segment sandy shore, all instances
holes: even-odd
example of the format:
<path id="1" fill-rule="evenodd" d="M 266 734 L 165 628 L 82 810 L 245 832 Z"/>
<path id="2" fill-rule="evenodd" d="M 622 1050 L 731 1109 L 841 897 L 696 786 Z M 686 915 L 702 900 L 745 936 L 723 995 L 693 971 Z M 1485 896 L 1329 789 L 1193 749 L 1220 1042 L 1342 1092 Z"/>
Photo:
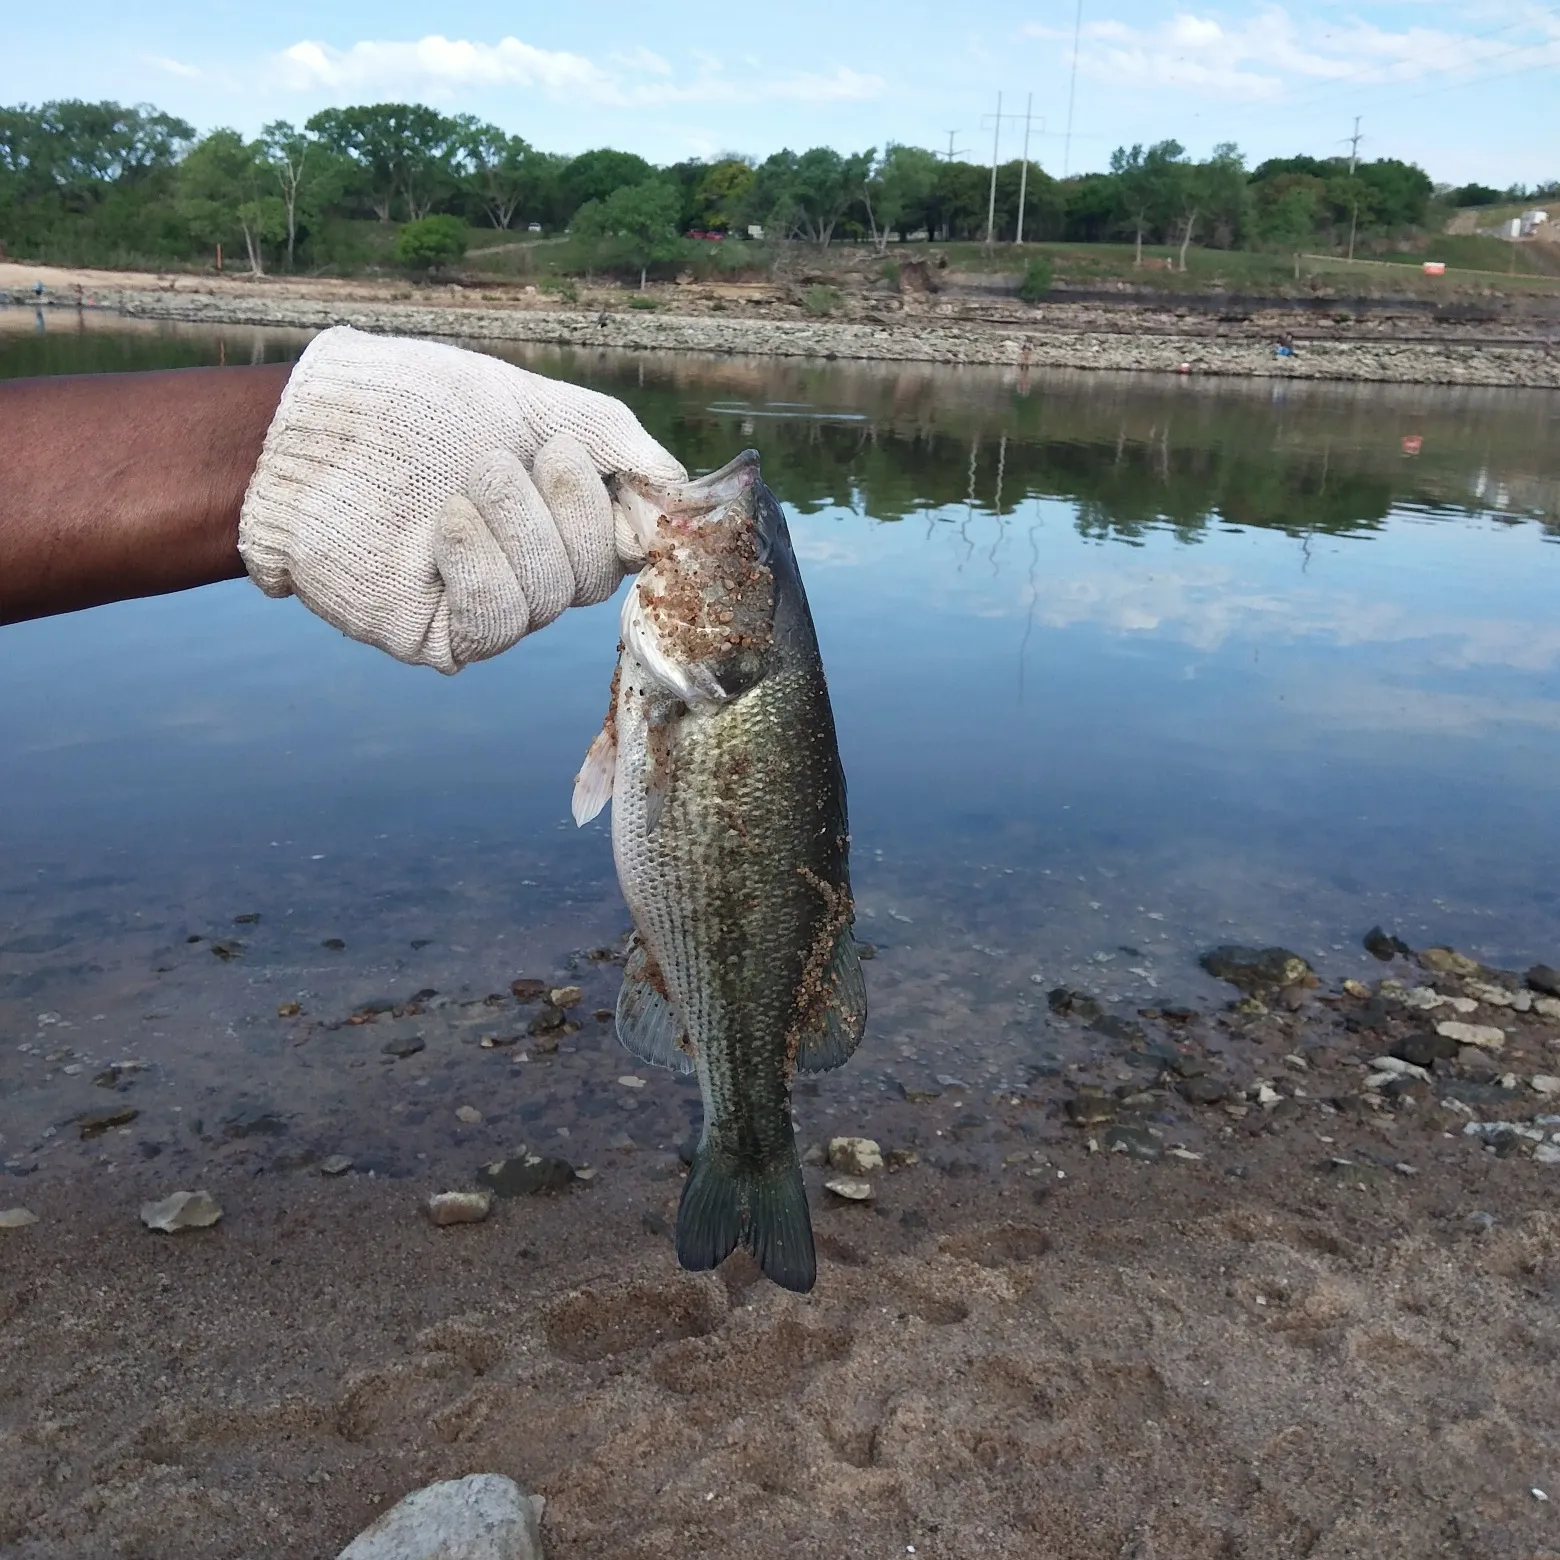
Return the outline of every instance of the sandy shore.
<path id="1" fill-rule="evenodd" d="M 1477 318 L 1429 319 L 1421 312 L 1319 315 L 1277 302 L 1226 312 L 1173 304 L 1111 305 L 1060 300 L 1029 308 L 1012 300 L 865 294 L 844 300 L 839 318 L 809 318 L 796 287 L 664 287 L 651 295 L 655 310 L 630 308 L 630 294 L 614 289 L 584 289 L 578 307 L 560 308 L 543 293 L 513 285 L 410 287 L 403 283 L 293 278 L 248 279 L 62 270 L 0 262 L 0 293 L 25 306 L 35 281 L 43 280 L 48 307 L 106 309 L 137 318 L 314 329 L 345 323 L 367 330 L 483 341 L 770 356 L 1233 375 L 1273 379 L 1560 388 L 1560 337 L 1551 320 L 1487 309 Z M 1297 355 L 1279 358 L 1274 345 L 1285 334 L 1296 339 Z"/>
<path id="2" fill-rule="evenodd" d="M 1388 995 L 1299 990 L 1265 1010 L 1115 1016 L 1083 1034 L 1097 1054 L 998 1098 L 949 1087 L 862 1109 L 853 1125 L 899 1151 L 870 1205 L 840 1203 L 808 1172 L 821 1256 L 818 1288 L 807 1298 L 779 1292 L 738 1257 L 713 1276 L 678 1272 L 667 1234 L 684 1171 L 665 1149 L 617 1153 L 569 1191 L 502 1201 L 486 1224 L 436 1231 L 420 1214 L 421 1197 L 449 1177 L 325 1179 L 316 1164 L 251 1135 L 206 1162 L 200 1178 L 226 1208 L 216 1229 L 166 1238 L 138 1226 L 137 1206 L 190 1177 L 168 1158 L 68 1171 L 62 1160 L 0 1182 L 0 1205 L 26 1202 L 40 1222 L 0 1236 L 0 1552 L 17 1560 L 326 1557 L 406 1491 L 435 1479 L 493 1470 L 548 1498 L 544 1534 L 553 1560 L 898 1556 L 1204 1560 L 1209 1556 L 1517 1560 L 1560 1554 L 1560 1430 L 1555 1391 L 1560 1329 L 1560 1169 L 1534 1152 L 1553 1102 L 1529 1081 L 1560 1065 L 1560 1019 L 1481 1002 L 1468 1021 L 1502 1028 L 1499 1052 L 1444 1047 L 1424 1079 L 1373 1075 L 1371 1059 L 1430 1033 L 1424 1011 Z M 1469 980 L 1401 967 L 1394 973 L 1471 1005 Z M 1468 1133 L 1473 1120 L 1518 1122 L 1519 1131 Z M 601 1065 L 624 1066 L 603 1031 Z"/>

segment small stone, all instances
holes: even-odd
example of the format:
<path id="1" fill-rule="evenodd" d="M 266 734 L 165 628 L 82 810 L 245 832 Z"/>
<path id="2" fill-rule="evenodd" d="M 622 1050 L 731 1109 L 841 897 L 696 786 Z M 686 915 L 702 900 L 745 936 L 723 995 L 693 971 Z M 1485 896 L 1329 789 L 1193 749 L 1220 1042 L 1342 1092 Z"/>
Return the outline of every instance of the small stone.
<path id="1" fill-rule="evenodd" d="M 1560 1164 L 1560 1144 L 1548 1142 L 1537 1145 L 1533 1152 L 1533 1157 L 1536 1162 L 1547 1165 L 1553 1165 Z"/>
<path id="2" fill-rule="evenodd" d="M 481 1222 L 490 1215 L 494 1193 L 487 1191 L 470 1192 L 456 1191 L 435 1194 L 429 1198 L 427 1205 L 428 1216 L 435 1225 L 440 1227 Z"/>
<path id="3" fill-rule="evenodd" d="M 481 1123 L 483 1119 L 482 1111 L 471 1105 L 458 1106 L 455 1112 L 457 1120 L 465 1124 L 472 1125 Z"/>
<path id="4" fill-rule="evenodd" d="M 1289 950 L 1277 947 L 1263 949 L 1226 945 L 1211 950 L 1202 956 L 1200 963 L 1209 974 L 1249 993 L 1298 985 L 1312 977 L 1313 971 L 1305 959 Z"/>
<path id="5" fill-rule="evenodd" d="M 1427 1083 L 1431 1081 L 1429 1072 L 1422 1066 L 1395 1055 L 1388 1055 L 1374 1058 L 1369 1065 L 1373 1068 L 1390 1075 L 1411 1077 Z"/>
<path id="6" fill-rule="evenodd" d="M 256 912 L 249 912 L 233 916 L 233 925 L 249 925 L 258 924 L 261 920 L 261 915 Z"/>
<path id="7" fill-rule="evenodd" d="M 353 1168 L 354 1162 L 351 1157 L 343 1154 L 337 1154 L 328 1157 L 320 1164 L 320 1172 L 327 1177 L 338 1177 L 345 1174 Z"/>
<path id="8" fill-rule="evenodd" d="M 884 1159 L 879 1145 L 876 1141 L 862 1137 L 839 1137 L 830 1140 L 827 1153 L 829 1167 L 848 1176 L 861 1177 L 884 1167 Z"/>
<path id="9" fill-rule="evenodd" d="M 1081 991 L 1066 987 L 1060 986 L 1049 991 L 1047 999 L 1050 1011 L 1060 1016 L 1077 1018 L 1086 1022 L 1092 1022 L 1103 1016 L 1103 1008 L 1096 999 Z"/>
<path id="10" fill-rule="evenodd" d="M 594 1179 L 598 1173 L 597 1168 L 590 1166 L 579 1166 L 574 1171 L 574 1178 L 583 1182 L 588 1182 Z"/>
<path id="11" fill-rule="evenodd" d="M 1187 1162 L 1200 1162 L 1203 1158 L 1202 1154 L 1177 1146 L 1165 1151 L 1168 1156 Z"/>
<path id="12" fill-rule="evenodd" d="M 1491 1050 L 1499 1049 L 1504 1045 L 1505 1037 L 1504 1031 L 1496 1027 L 1464 1023 L 1459 1021 L 1447 1020 L 1436 1024 L 1436 1033 L 1461 1045 L 1468 1045 Z"/>
<path id="13" fill-rule="evenodd" d="M 1225 1099 L 1228 1091 L 1227 1084 L 1222 1080 L 1209 1076 L 1202 1076 L 1185 1079 L 1179 1085 L 1179 1092 L 1186 1101 L 1194 1105 L 1205 1106 L 1219 1103 Z"/>
<path id="14" fill-rule="evenodd" d="M 826 1179 L 824 1183 L 826 1189 L 835 1195 L 847 1201 L 863 1202 L 871 1200 L 875 1194 L 872 1185 L 868 1180 L 846 1175 L 838 1175 Z"/>
<path id="15" fill-rule="evenodd" d="M 285 1018 L 297 1017 L 302 1013 L 301 1004 L 295 1001 L 279 1004 L 277 1010 L 278 1017 Z"/>
<path id="16" fill-rule="evenodd" d="M 222 939 L 211 942 L 210 951 L 221 960 L 225 962 L 231 961 L 242 954 L 244 945 L 236 940 Z"/>
<path id="17" fill-rule="evenodd" d="M 1342 989 L 1346 994 L 1359 1000 L 1368 1000 L 1371 995 L 1370 989 L 1363 983 L 1354 979 L 1346 979 L 1343 983 Z"/>
<path id="18" fill-rule="evenodd" d="M 858 958 L 862 960 L 871 960 L 877 956 L 878 949 L 873 943 L 857 940 L 855 946 Z"/>
<path id="19" fill-rule="evenodd" d="M 1478 975 L 1480 968 L 1478 962 L 1447 947 L 1431 947 L 1420 951 L 1417 956 L 1420 966 L 1436 973 L 1460 976 Z"/>
<path id="20" fill-rule="evenodd" d="M 169 1233 L 212 1226 L 222 1217 L 222 1208 L 207 1191 L 176 1191 L 160 1201 L 144 1204 L 140 1210 L 140 1219 L 149 1229 Z"/>
<path id="21" fill-rule="evenodd" d="M 39 1222 L 37 1215 L 27 1208 L 19 1206 L 0 1210 L 0 1229 L 18 1229 L 30 1226 Z"/>
<path id="22" fill-rule="evenodd" d="M 404 1036 L 391 1039 L 382 1046 L 382 1053 L 397 1059 L 405 1059 L 421 1052 L 426 1048 L 426 1043 L 421 1036 Z"/>
<path id="23" fill-rule="evenodd" d="M 528 1033 L 533 1036 L 551 1034 L 563 1028 L 567 1021 L 565 1013 L 561 1008 L 548 1004 L 539 1009 L 530 1019 L 527 1027 Z"/>
<path id="24" fill-rule="evenodd" d="M 1374 926 L 1363 938 L 1363 947 L 1375 958 L 1383 962 L 1389 962 L 1398 957 L 1412 957 L 1412 949 L 1398 937 L 1388 933 L 1379 926 Z"/>
<path id="25" fill-rule="evenodd" d="M 564 1009 L 580 1004 L 583 994 L 581 988 L 575 985 L 553 988 L 549 993 L 549 1001 L 555 1008 Z"/>
<path id="26" fill-rule="evenodd" d="M 1560 998 L 1560 971 L 1545 964 L 1537 964 L 1528 970 L 1525 979 L 1530 989 L 1552 998 Z"/>
<path id="27" fill-rule="evenodd" d="M 1240 1017 L 1256 1018 L 1265 1016 L 1269 1011 L 1267 1005 L 1254 994 L 1247 994 L 1231 1004 L 1231 1012 Z"/>
<path id="28" fill-rule="evenodd" d="M 510 1478 L 496 1474 L 477 1474 L 433 1484 L 408 1495 L 355 1538 L 340 1554 L 337 1560 L 541 1560 L 539 1522 L 544 1504 L 540 1498 L 528 1498 Z"/>
<path id="29" fill-rule="evenodd" d="M 1560 1076 L 1539 1074 L 1532 1077 L 1530 1083 L 1535 1092 L 1547 1096 L 1560 1094 Z"/>
<path id="30" fill-rule="evenodd" d="M 514 997 L 522 1003 L 536 1000 L 544 995 L 547 989 L 546 985 L 542 980 L 527 978 L 519 978 L 512 981 L 510 988 Z"/>
<path id="31" fill-rule="evenodd" d="M 1086 1126 L 1112 1121 L 1116 1114 L 1116 1101 L 1096 1090 L 1080 1090 L 1077 1095 L 1065 1102 L 1064 1111 L 1068 1119 L 1073 1125 Z"/>
<path id="32" fill-rule="evenodd" d="M 1106 1148 L 1111 1152 L 1124 1154 L 1130 1158 L 1146 1162 L 1157 1162 L 1162 1154 L 1162 1146 L 1145 1127 L 1117 1123 L 1107 1129 L 1104 1140 Z"/>
<path id="33" fill-rule="evenodd" d="M 648 1210 L 641 1214 L 641 1228 L 644 1233 L 653 1237 L 665 1238 L 670 1236 L 671 1228 L 668 1219 L 659 1212 Z"/>
<path id="34" fill-rule="evenodd" d="M 578 1175 L 573 1165 L 563 1159 L 526 1153 L 485 1165 L 477 1172 L 477 1178 L 498 1197 L 506 1199 L 564 1190 Z"/>
<path id="35" fill-rule="evenodd" d="M 335 952 L 343 951 L 346 946 L 344 940 L 338 937 L 332 937 L 323 940 L 321 946 L 328 950 Z"/>
<path id="36" fill-rule="evenodd" d="M 1394 1042 L 1391 1047 L 1391 1055 L 1419 1068 L 1429 1069 L 1438 1061 L 1449 1061 L 1455 1058 L 1459 1043 L 1454 1039 L 1432 1032 L 1419 1032 Z"/>
<path id="37" fill-rule="evenodd" d="M 616 1080 L 618 1084 L 624 1087 L 637 1090 L 646 1087 L 646 1079 L 635 1075 L 620 1075 Z"/>
<path id="38" fill-rule="evenodd" d="M 1543 1016 L 1554 1019 L 1560 1019 L 1560 998 L 1540 996 L 1534 999 L 1533 1006 L 1534 1011 Z"/>

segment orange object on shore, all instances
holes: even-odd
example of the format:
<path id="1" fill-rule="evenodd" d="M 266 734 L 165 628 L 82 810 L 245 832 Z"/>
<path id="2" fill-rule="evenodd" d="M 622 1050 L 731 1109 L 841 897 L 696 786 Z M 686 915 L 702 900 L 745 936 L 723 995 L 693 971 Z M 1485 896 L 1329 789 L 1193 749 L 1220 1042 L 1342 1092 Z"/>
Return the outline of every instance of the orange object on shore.
<path id="1" fill-rule="evenodd" d="M 1425 275 L 1440 276 L 1445 274 L 1446 266 L 1444 262 L 1434 261 L 1427 261 L 1422 264 Z"/>

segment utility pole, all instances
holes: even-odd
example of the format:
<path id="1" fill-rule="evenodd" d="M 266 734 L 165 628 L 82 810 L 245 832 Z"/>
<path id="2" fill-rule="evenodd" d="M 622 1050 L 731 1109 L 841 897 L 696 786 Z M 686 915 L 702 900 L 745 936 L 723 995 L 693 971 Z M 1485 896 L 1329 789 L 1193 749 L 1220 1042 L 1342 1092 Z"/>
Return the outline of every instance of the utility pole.
<path id="1" fill-rule="evenodd" d="M 959 132 L 956 130 L 948 130 L 949 145 L 947 155 L 947 160 L 951 163 L 964 149 L 955 150 L 955 140 L 956 136 Z"/>
<path id="2" fill-rule="evenodd" d="M 1033 94 L 1027 96 L 1026 104 L 1024 138 L 1015 244 L 1021 246 L 1023 242 L 1023 225 L 1027 185 L 1027 177 Z"/>
<path id="3" fill-rule="evenodd" d="M 1360 130 L 1361 116 L 1356 115 L 1354 121 L 1354 134 L 1350 137 L 1346 138 L 1351 146 L 1351 152 L 1349 162 L 1349 177 L 1353 180 L 1358 160 L 1358 145 L 1362 137 Z M 1357 227 L 1358 195 L 1354 192 L 1351 203 L 1351 225 L 1348 250 L 1348 260 L 1353 261 Z"/>
<path id="4" fill-rule="evenodd" d="M 999 136 L 1002 119 L 1002 95 L 999 91 L 997 99 L 997 109 L 994 121 L 993 142 L 988 210 L 988 222 L 985 247 L 990 248 L 994 240 L 994 225 Z"/>
<path id="5" fill-rule="evenodd" d="M 1072 55 L 1070 73 L 1066 129 L 1064 140 L 1063 179 L 1067 177 L 1070 171 L 1070 144 L 1073 126 L 1073 119 L 1083 0 L 1077 0 Z"/>

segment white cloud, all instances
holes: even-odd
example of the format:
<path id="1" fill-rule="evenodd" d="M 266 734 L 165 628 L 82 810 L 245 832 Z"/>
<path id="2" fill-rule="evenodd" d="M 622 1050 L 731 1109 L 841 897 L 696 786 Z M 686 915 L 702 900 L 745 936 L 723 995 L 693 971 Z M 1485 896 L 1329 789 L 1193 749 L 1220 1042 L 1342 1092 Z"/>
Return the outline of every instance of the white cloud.
<path id="1" fill-rule="evenodd" d="M 185 79 L 193 80 L 202 78 L 202 71 L 196 67 L 168 57 L 156 56 L 145 56 L 146 63 L 163 72 Z"/>
<path id="2" fill-rule="evenodd" d="M 1090 24 L 1081 29 L 1079 72 L 1118 85 L 1196 90 L 1255 101 L 1280 98 L 1298 82 L 1311 85 L 1345 80 L 1361 86 L 1413 82 L 1432 77 L 1462 75 L 1481 65 L 1531 66 L 1543 63 L 1547 51 L 1560 66 L 1560 23 L 1535 13 L 1524 25 L 1529 41 L 1509 27 L 1482 37 L 1415 25 L 1395 32 L 1359 19 L 1337 27 L 1314 13 L 1297 22 L 1282 6 L 1271 5 L 1238 22 L 1184 11 L 1153 28 L 1139 28 L 1112 19 Z M 1071 43 L 1071 31 L 1033 23 L 1023 30 L 1027 36 Z"/>
<path id="3" fill-rule="evenodd" d="M 700 55 L 693 77 L 680 82 L 671 63 L 651 50 L 635 47 L 614 52 L 605 66 L 577 53 L 539 49 L 510 36 L 488 44 L 431 35 L 415 41 L 360 41 L 343 50 L 315 40 L 301 40 L 274 58 L 281 84 L 297 92 L 326 92 L 339 96 L 407 92 L 438 99 L 474 89 L 505 87 L 529 88 L 552 98 L 623 108 L 764 100 L 809 103 L 856 101 L 875 97 L 885 89 L 882 78 L 844 67 L 757 80 L 727 77 L 718 59 Z"/>

